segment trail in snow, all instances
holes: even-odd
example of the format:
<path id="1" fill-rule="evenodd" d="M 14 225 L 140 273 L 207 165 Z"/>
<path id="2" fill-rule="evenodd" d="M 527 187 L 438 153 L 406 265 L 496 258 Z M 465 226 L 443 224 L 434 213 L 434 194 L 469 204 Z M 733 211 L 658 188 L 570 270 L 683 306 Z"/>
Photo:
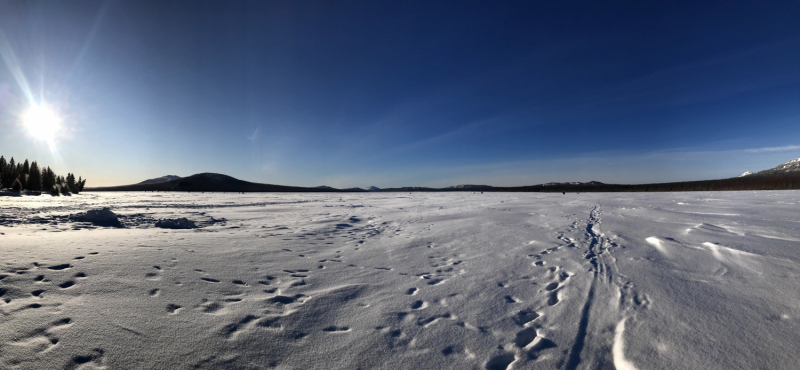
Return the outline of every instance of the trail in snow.
<path id="1" fill-rule="evenodd" d="M 794 369 L 799 360 L 800 329 L 800 256 L 797 206 L 800 192 L 733 192 L 729 193 L 569 194 L 374 193 L 370 194 L 85 194 L 64 198 L 36 197 L 0 198 L 0 368 L 27 369 L 131 368 L 210 369 L 224 368 L 507 369 Z M 110 206 L 126 227 L 110 228 L 72 221 L 68 215 Z M 196 230 L 168 230 L 152 227 L 157 219 L 183 217 L 198 222 Z"/>

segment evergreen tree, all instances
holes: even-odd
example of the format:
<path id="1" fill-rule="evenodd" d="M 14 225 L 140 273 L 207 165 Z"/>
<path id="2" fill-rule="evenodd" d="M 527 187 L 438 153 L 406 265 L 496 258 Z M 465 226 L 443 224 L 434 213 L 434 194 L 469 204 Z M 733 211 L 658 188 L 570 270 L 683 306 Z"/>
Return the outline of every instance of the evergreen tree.
<path id="1" fill-rule="evenodd" d="M 80 177 L 76 178 L 73 173 L 68 173 L 66 177 L 62 176 L 57 176 L 50 167 L 42 167 L 35 161 L 30 162 L 26 159 L 21 163 L 16 162 L 13 157 L 7 162 L 4 156 L 0 156 L 0 188 L 18 188 L 21 190 L 44 191 L 50 192 L 55 195 L 72 193 L 77 194 L 83 190 L 86 180 Z"/>
<path id="2" fill-rule="evenodd" d="M 22 173 L 23 166 L 21 163 L 17 163 L 16 169 L 15 170 L 13 176 L 15 180 L 20 180 L 22 184 L 22 182 L 24 179 L 24 175 L 22 175 L 23 171 Z"/>
<path id="3" fill-rule="evenodd" d="M 7 163 L 4 157 L 0 155 L 0 188 L 2 188 L 5 175 L 5 170 L 7 166 Z"/>
<path id="4" fill-rule="evenodd" d="M 57 185 L 57 177 L 53 170 L 48 167 L 48 180 L 50 184 L 51 188 L 55 188 Z"/>
<path id="5" fill-rule="evenodd" d="M 65 178 L 62 176 L 58 176 L 56 177 L 57 181 L 56 181 L 59 191 L 60 189 L 61 194 L 68 194 L 69 190 L 66 184 Z"/>
<path id="6" fill-rule="evenodd" d="M 68 188 L 71 193 L 73 193 L 77 194 L 78 192 L 78 188 L 75 177 L 72 173 L 68 173 L 67 177 L 66 178 L 66 183 Z"/>
<path id="7" fill-rule="evenodd" d="M 54 187 L 56 184 L 55 175 L 51 169 L 48 167 L 42 170 L 42 186 L 43 190 L 52 192 Z"/>
<path id="8" fill-rule="evenodd" d="M 26 189 L 34 191 L 41 191 L 41 173 L 38 167 L 37 162 L 33 161 L 30 166 L 28 175 L 27 180 L 27 184 Z"/>
<path id="9" fill-rule="evenodd" d="M 15 173 L 16 169 L 16 165 L 13 156 L 7 165 L 5 173 L 3 177 L 3 182 L 2 186 L 6 188 L 12 187 L 14 179 L 16 179 Z"/>
<path id="10" fill-rule="evenodd" d="M 47 174 L 45 178 L 47 182 L 47 187 L 44 189 L 50 191 L 51 195 L 56 196 L 60 195 L 60 188 L 58 184 L 57 177 L 53 171 L 48 167 L 46 170 Z"/>
<path id="11" fill-rule="evenodd" d="M 15 180 L 12 186 L 12 190 L 18 192 L 19 192 L 22 190 L 22 186 L 19 180 L 20 179 L 15 179 Z"/>

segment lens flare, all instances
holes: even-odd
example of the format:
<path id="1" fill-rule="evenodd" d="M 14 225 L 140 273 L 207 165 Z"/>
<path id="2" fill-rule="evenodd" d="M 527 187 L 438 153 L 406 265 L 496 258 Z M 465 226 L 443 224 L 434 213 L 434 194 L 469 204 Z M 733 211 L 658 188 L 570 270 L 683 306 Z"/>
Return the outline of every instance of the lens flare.
<path id="1" fill-rule="evenodd" d="M 50 109 L 44 106 L 38 105 L 34 105 L 23 115 L 23 123 L 32 137 L 52 143 L 60 130 L 61 122 L 58 116 Z"/>

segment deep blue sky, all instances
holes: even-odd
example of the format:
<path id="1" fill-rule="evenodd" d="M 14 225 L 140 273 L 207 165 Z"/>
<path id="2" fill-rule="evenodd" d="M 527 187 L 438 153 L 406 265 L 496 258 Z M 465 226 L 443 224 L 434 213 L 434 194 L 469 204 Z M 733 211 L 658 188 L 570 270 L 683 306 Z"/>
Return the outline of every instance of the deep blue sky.
<path id="1" fill-rule="evenodd" d="M 0 2 L 1 49 L 5 50 L 0 76 L 0 155 L 29 158 L 89 178 L 88 186 L 124 184 L 168 174 L 185 176 L 201 172 L 219 172 L 250 181 L 305 186 L 445 186 L 457 184 L 526 185 L 552 181 L 655 182 L 728 177 L 769 168 L 800 155 L 800 1 L 641 2 L 513 1 L 492 2 L 368 1 L 256 1 Z M 65 130 L 53 150 L 28 136 L 18 118 L 29 104 L 8 60 L 16 60 L 36 100 L 45 99 L 64 119 Z"/>

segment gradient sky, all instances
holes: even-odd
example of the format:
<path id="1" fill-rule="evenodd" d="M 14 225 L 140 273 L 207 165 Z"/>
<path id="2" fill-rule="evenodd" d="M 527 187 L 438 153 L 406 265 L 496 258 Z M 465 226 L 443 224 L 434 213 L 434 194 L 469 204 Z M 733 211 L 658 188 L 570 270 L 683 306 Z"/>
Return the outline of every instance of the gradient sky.
<path id="1" fill-rule="evenodd" d="M 87 186 L 122 185 L 168 174 L 184 176 L 213 171 L 253 182 L 306 186 L 446 186 L 458 184 L 527 185 L 553 181 L 600 181 L 612 183 L 636 183 L 723 178 L 773 167 L 800 154 L 800 1 L 639 2 L 590 1 L 396 1 L 149 1 L 0 1 L 0 120 L 0 155 L 37 160 L 61 173 L 71 172 L 88 178 Z M 64 129 L 53 147 L 29 136 L 19 119 L 30 103 L 27 90 L 36 102 L 46 101 L 63 119 Z"/>

